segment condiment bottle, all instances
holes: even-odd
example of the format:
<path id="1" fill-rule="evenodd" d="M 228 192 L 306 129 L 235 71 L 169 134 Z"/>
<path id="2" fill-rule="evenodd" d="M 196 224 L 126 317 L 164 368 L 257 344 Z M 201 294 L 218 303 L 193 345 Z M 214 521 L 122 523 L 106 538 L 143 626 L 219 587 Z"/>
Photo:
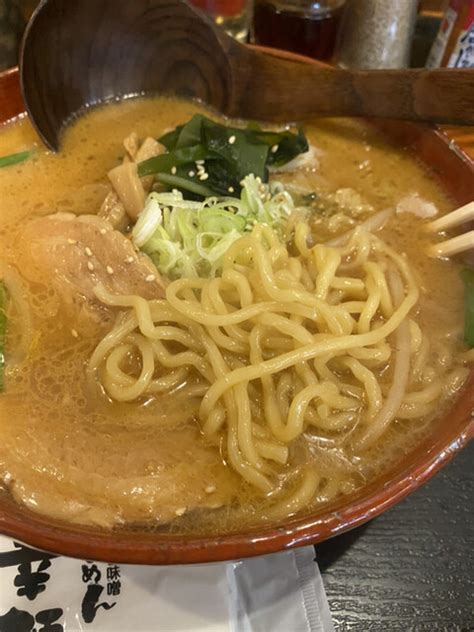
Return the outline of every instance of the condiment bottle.
<path id="1" fill-rule="evenodd" d="M 455 68 L 474 68 L 474 0 L 450 0 L 442 20 L 438 34 L 432 46 L 426 63 L 427 67 L 433 68 L 444 66 Z"/>
<path id="2" fill-rule="evenodd" d="M 379 68 L 403 68 L 409 65 L 410 50 L 418 8 L 418 0 L 350 0 L 347 5 L 341 34 L 341 43 L 337 62 L 342 66 L 362 69 Z"/>
<path id="3" fill-rule="evenodd" d="M 253 26 L 253 41 L 258 44 L 288 50 L 321 60 L 328 60 L 332 57 L 336 43 L 338 31 L 346 0 L 323 0 L 319 1 L 297 0 L 255 0 Z"/>
<path id="4" fill-rule="evenodd" d="M 190 3 L 209 15 L 214 19 L 215 23 L 223 27 L 229 35 L 242 42 L 246 41 L 248 36 L 250 23 L 251 5 L 251 0 L 189 0 Z"/>

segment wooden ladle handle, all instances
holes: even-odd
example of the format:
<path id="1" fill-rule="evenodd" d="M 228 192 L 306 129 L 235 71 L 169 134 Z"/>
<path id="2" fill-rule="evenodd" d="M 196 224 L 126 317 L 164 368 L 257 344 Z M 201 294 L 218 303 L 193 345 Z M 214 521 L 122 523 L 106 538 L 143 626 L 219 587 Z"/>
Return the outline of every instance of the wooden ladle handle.
<path id="1" fill-rule="evenodd" d="M 460 124 L 474 124 L 474 69 L 414 69 L 357 71 L 325 67 L 296 56 L 286 58 L 270 50 L 256 50 L 240 48 L 231 50 L 231 54 L 235 55 L 232 64 L 240 89 L 235 91 L 230 114 L 279 121 L 289 118 L 297 120 L 313 116 L 367 116 Z"/>

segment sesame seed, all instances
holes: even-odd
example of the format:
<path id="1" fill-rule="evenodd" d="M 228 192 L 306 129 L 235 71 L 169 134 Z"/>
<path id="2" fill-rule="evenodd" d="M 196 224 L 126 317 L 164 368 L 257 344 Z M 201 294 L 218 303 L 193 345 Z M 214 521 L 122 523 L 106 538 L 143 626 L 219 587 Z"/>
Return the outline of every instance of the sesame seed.
<path id="1" fill-rule="evenodd" d="M 189 171 L 188 175 L 189 177 L 193 177 L 195 176 L 195 172 L 191 170 L 192 171 Z"/>
<path id="2" fill-rule="evenodd" d="M 278 148 L 278 144 L 276 144 L 271 147 L 271 153 L 275 153 L 277 152 L 279 147 Z"/>
<path id="3" fill-rule="evenodd" d="M 171 174 L 175 175 L 177 173 L 177 169 L 176 166 L 173 166 L 171 169 Z"/>
<path id="4" fill-rule="evenodd" d="M 216 487 L 213 485 L 209 485 L 205 488 L 205 492 L 209 494 L 214 492 L 216 491 Z"/>
<path id="5" fill-rule="evenodd" d="M 71 239 L 66 240 L 68 241 L 68 244 L 75 245 L 73 244 L 77 244 L 77 240 Z"/>
<path id="6" fill-rule="evenodd" d="M 201 165 L 198 165 L 197 168 L 198 175 L 205 172 L 205 167 Z"/>
<path id="7" fill-rule="evenodd" d="M 228 188 L 228 192 L 230 193 L 234 193 L 234 187 L 230 186 Z"/>
<path id="8" fill-rule="evenodd" d="M 186 511 L 186 507 L 184 507 L 177 509 L 175 512 L 176 516 L 182 516 Z"/>
<path id="9" fill-rule="evenodd" d="M 205 173 L 203 173 L 199 175 L 199 179 L 202 181 L 207 180 L 209 178 L 209 174 L 204 172 Z"/>
<path id="10" fill-rule="evenodd" d="M 134 257 L 132 256 L 130 256 L 125 259 L 126 264 L 127 263 L 132 263 L 134 261 Z"/>
<path id="11" fill-rule="evenodd" d="M 233 136 L 230 136 L 228 140 L 229 144 L 234 144 L 236 140 L 236 136 L 235 135 L 231 135 Z"/>
<path id="12" fill-rule="evenodd" d="M 108 274 L 110 274 L 110 276 L 114 272 L 112 267 L 111 266 L 107 266 L 106 269 Z"/>
<path id="13" fill-rule="evenodd" d="M 87 264 L 88 269 L 91 271 L 95 270 L 94 269 L 94 265 L 89 261 Z"/>
<path id="14" fill-rule="evenodd" d="M 199 165 L 203 165 L 205 164 L 205 160 L 197 160 L 196 159 L 195 164 L 199 166 Z"/>
<path id="15" fill-rule="evenodd" d="M 156 278 L 154 274 L 150 274 L 146 276 L 145 281 L 148 282 L 153 282 Z"/>
<path id="16" fill-rule="evenodd" d="M 79 336 L 79 335 L 77 331 L 78 330 L 72 329 L 71 332 L 72 336 L 76 338 L 80 337 Z"/>
<path id="17" fill-rule="evenodd" d="M 100 230 L 100 234 L 105 235 L 107 232 L 108 231 L 104 228 L 101 228 Z"/>
<path id="18" fill-rule="evenodd" d="M 85 253 L 88 257 L 92 256 L 92 252 L 90 248 L 88 247 L 85 248 Z"/>

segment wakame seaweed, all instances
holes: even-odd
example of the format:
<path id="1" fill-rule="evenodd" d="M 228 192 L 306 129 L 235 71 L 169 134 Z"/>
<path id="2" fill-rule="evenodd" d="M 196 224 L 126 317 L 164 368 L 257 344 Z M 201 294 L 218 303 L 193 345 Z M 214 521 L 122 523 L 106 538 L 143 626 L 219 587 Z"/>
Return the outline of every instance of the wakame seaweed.
<path id="1" fill-rule="evenodd" d="M 26 150 L 28 151 L 24 151 L 12 154 L 6 156 L 0 157 L 0 168 L 14 165 L 25 161 L 31 156 L 32 152 L 31 150 Z"/>
<path id="2" fill-rule="evenodd" d="M 198 114 L 194 116 L 184 125 L 179 126 L 157 140 L 167 148 L 167 153 L 154 157 L 140 163 L 138 169 L 140 176 L 155 175 L 159 181 L 179 189 L 188 197 L 216 195 L 218 196 L 239 195 L 241 190 L 241 182 L 246 175 L 253 174 L 264 182 L 268 182 L 269 166 L 281 166 L 302 153 L 308 151 L 308 142 L 301 128 L 296 134 L 289 131 L 278 132 L 264 131 L 254 124 L 246 129 L 225 126 Z"/>
<path id="3" fill-rule="evenodd" d="M 464 283 L 464 342 L 470 347 L 474 347 L 474 269 L 465 269 L 461 272 L 461 276 Z"/>

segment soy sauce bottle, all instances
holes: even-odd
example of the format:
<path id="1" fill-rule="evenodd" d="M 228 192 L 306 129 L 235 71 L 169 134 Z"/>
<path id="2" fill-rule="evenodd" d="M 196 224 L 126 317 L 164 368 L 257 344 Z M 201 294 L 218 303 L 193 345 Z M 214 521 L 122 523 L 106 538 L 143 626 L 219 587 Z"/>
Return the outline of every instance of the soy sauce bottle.
<path id="1" fill-rule="evenodd" d="M 426 63 L 426 67 L 433 68 L 444 66 L 455 68 L 474 68 L 474 0 L 450 0 L 445 12 L 438 34 L 433 44 Z"/>
<path id="2" fill-rule="evenodd" d="M 321 60 L 326 61 L 332 57 L 336 46 L 337 36 L 346 0 L 323 0 L 319 1 L 295 0 L 255 0 L 253 26 L 253 41 L 258 44 L 288 50 Z"/>

